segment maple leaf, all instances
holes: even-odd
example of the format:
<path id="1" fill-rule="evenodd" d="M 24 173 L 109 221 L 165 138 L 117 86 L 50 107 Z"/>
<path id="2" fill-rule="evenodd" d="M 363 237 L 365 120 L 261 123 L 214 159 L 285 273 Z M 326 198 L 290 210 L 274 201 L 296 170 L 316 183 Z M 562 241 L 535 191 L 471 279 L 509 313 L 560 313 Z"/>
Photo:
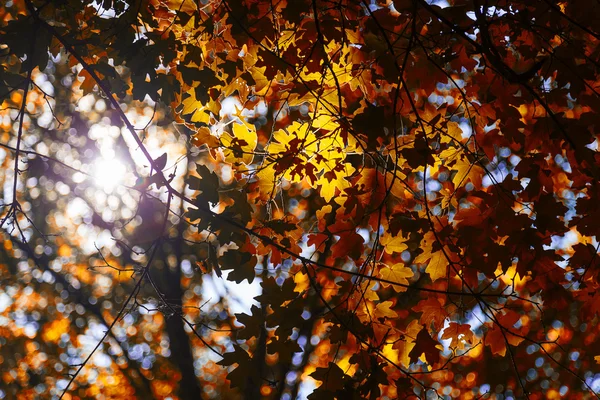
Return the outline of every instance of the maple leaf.
<path id="1" fill-rule="evenodd" d="M 447 143 L 454 144 L 463 142 L 462 136 L 464 131 L 459 127 L 459 124 L 453 121 L 449 121 L 447 124 L 447 134 L 443 135 L 441 139 L 442 143 Z"/>
<path id="2" fill-rule="evenodd" d="M 237 321 L 245 326 L 242 330 L 238 331 L 237 335 L 238 339 L 246 340 L 253 337 L 257 337 L 261 334 L 261 330 L 264 324 L 264 318 L 261 310 L 256 305 L 252 305 L 251 310 L 250 308 L 251 315 L 245 314 L 246 313 L 235 314 Z"/>
<path id="3" fill-rule="evenodd" d="M 198 129 L 191 139 L 192 144 L 198 147 L 206 144 L 210 148 L 216 148 L 220 146 L 219 140 L 216 136 L 212 135 L 211 131 L 208 127 L 204 126 Z"/>
<path id="4" fill-rule="evenodd" d="M 335 392 L 343 387 L 346 376 L 339 366 L 334 363 L 330 362 L 327 367 L 321 368 L 317 368 L 310 376 L 316 380 L 323 382 L 321 388 L 326 390 L 330 392 Z"/>
<path id="5" fill-rule="evenodd" d="M 439 360 L 440 356 L 440 352 L 437 347 L 439 343 L 433 339 L 428 332 L 426 328 L 423 328 L 418 334 L 415 341 L 415 345 L 409 354 L 410 359 L 411 363 L 416 363 L 419 357 L 424 354 L 427 362 L 431 365 L 436 364 Z"/>
<path id="6" fill-rule="evenodd" d="M 227 279 L 239 283 L 247 279 L 249 283 L 252 283 L 255 277 L 255 268 L 257 260 L 255 255 L 245 252 L 233 250 L 229 250 L 219 257 L 219 262 L 223 271 L 232 270 L 227 277 Z"/>
<path id="7" fill-rule="evenodd" d="M 307 245 L 310 246 L 315 246 L 315 250 L 317 251 L 322 250 L 326 242 L 329 238 L 329 236 L 324 234 L 319 233 L 315 234 L 308 235 Z"/>
<path id="8" fill-rule="evenodd" d="M 514 328 L 515 323 L 520 319 L 520 315 L 514 311 L 505 309 L 503 313 L 497 315 L 496 320 L 493 324 L 492 328 L 488 331 L 484 338 L 485 344 L 489 346 L 493 354 L 497 354 L 501 356 L 506 356 L 507 345 L 517 346 L 525 339 L 510 332 L 518 333 L 518 329 Z"/>
<path id="9" fill-rule="evenodd" d="M 267 345 L 267 352 L 270 354 L 277 354 L 279 357 L 279 361 L 283 363 L 287 363 L 291 362 L 294 355 L 294 353 L 302 352 L 302 348 L 298 344 L 297 342 L 289 339 L 283 340 L 278 340 L 272 339 Z"/>
<path id="10" fill-rule="evenodd" d="M 476 186 L 476 187 L 480 187 L 482 182 L 482 178 L 484 170 L 477 164 L 470 161 L 465 158 L 461 157 L 453 164 L 452 169 L 456 171 L 455 175 L 452 179 L 455 188 L 465 185 L 469 181 L 473 182 Z"/>
<path id="11" fill-rule="evenodd" d="M 317 181 L 316 184 L 320 186 L 320 194 L 326 202 L 330 203 L 337 192 L 342 192 L 351 185 L 348 179 L 355 172 L 355 168 L 349 163 L 340 164 L 340 168 L 335 167 L 331 170 L 326 170 Z"/>
<path id="12" fill-rule="evenodd" d="M 247 165 L 251 164 L 254 157 L 254 153 L 257 143 L 257 134 L 254 126 L 245 122 L 232 124 L 232 130 L 233 134 L 225 133 L 221 136 L 221 143 L 225 148 L 224 152 L 226 161 L 233 163 L 238 162 L 242 162 Z"/>
<path id="13" fill-rule="evenodd" d="M 227 378 L 231 383 L 231 387 L 238 387 L 243 390 L 249 385 L 253 385 L 260 384 L 260 377 L 256 368 L 254 368 L 251 357 L 246 351 L 236 344 L 233 344 L 234 352 L 223 353 L 223 359 L 216 363 L 223 366 L 230 366 L 234 364 L 238 364 L 238 367 L 234 368 L 227 376 Z"/>
<path id="14" fill-rule="evenodd" d="M 361 235 L 355 232 L 344 232 L 339 234 L 340 237 L 336 243 L 332 245 L 331 249 L 333 256 L 338 258 L 347 256 L 353 259 L 358 259 L 361 257 L 363 249 L 364 239 Z"/>
<path id="15" fill-rule="evenodd" d="M 428 263 L 425 270 L 430 276 L 433 281 L 442 278 L 446 277 L 449 263 L 443 251 L 441 250 L 432 253 L 428 253 L 424 252 L 415 258 L 414 262 L 419 264 Z"/>
<path id="16" fill-rule="evenodd" d="M 181 115 L 185 116 L 191 114 L 189 121 L 193 123 L 199 123 L 203 124 L 208 125 L 210 121 L 210 115 L 206 107 L 202 105 L 200 101 L 196 99 L 196 94 L 193 88 L 185 93 L 185 97 L 181 102 Z"/>
<path id="17" fill-rule="evenodd" d="M 465 343 L 472 345 L 474 341 L 474 335 L 469 324 L 460 324 L 455 322 L 451 322 L 444 330 L 441 338 L 445 340 L 451 339 L 449 346 L 452 349 L 465 349 Z"/>
<path id="18" fill-rule="evenodd" d="M 402 263 L 397 263 L 390 266 L 383 266 L 379 271 L 379 276 L 383 279 L 405 285 L 409 284 L 408 278 L 414 277 L 413 271 Z M 403 292 L 407 290 L 407 287 L 403 286 L 396 285 L 392 285 L 393 289 L 397 292 Z M 389 286 L 390 284 L 386 282 L 382 282 L 382 285 L 385 287 Z"/>
<path id="19" fill-rule="evenodd" d="M 198 164 L 196 167 L 196 171 L 201 179 L 192 176 L 189 180 L 189 187 L 193 190 L 197 190 L 201 192 L 196 198 L 197 204 L 209 205 L 207 203 L 215 204 L 219 202 L 219 195 L 218 191 L 219 187 L 219 179 L 217 175 L 209 170 L 207 166 Z"/>
<path id="20" fill-rule="evenodd" d="M 380 239 L 380 243 L 384 248 L 387 253 L 401 253 L 409 247 L 406 243 L 406 239 L 399 235 L 391 235 L 386 231 Z"/>
<path id="21" fill-rule="evenodd" d="M 377 282 L 370 282 L 366 281 L 362 283 L 361 282 L 361 287 L 363 295 L 366 300 L 373 301 L 378 301 L 379 297 L 374 287 L 377 285 Z"/>
<path id="22" fill-rule="evenodd" d="M 373 312 L 375 317 L 378 318 L 388 318 L 392 319 L 397 317 L 398 315 L 395 311 L 390 308 L 395 304 L 391 301 L 385 301 L 376 305 L 376 306 Z"/>
<path id="23" fill-rule="evenodd" d="M 434 297 L 430 297 L 420 301 L 417 305 L 412 308 L 414 311 L 422 313 L 420 320 L 421 324 L 427 327 L 431 325 L 438 331 L 440 331 L 444 324 L 444 322 L 447 317 L 448 313 L 444 307 L 441 299 Z"/>
<path id="24" fill-rule="evenodd" d="M 254 175 L 256 181 L 254 185 L 258 190 L 258 199 L 264 202 L 271 200 L 275 195 L 279 179 L 277 178 L 276 173 L 271 164 L 263 164 Z"/>
<path id="25" fill-rule="evenodd" d="M 403 335 L 393 344 L 392 348 L 397 351 L 397 355 L 398 359 L 405 367 L 409 367 L 411 362 L 409 354 L 415 346 L 415 341 L 418 334 L 422 329 L 424 327 L 416 320 L 412 320 L 404 331 Z"/>

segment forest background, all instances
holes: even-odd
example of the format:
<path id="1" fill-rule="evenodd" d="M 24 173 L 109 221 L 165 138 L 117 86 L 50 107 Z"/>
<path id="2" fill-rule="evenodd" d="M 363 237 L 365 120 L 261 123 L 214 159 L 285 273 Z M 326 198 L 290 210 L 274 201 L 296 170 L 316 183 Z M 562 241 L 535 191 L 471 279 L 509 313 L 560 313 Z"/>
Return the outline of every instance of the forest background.
<path id="1" fill-rule="evenodd" d="M 592 398 L 600 392 L 599 289 L 600 174 L 597 130 L 599 123 L 600 4 L 596 1 L 420 0 L 369 1 L 281 0 L 101 0 L 9 0 L 0 5 L 0 231 L 0 398 L 280 399 L 381 398 Z"/>

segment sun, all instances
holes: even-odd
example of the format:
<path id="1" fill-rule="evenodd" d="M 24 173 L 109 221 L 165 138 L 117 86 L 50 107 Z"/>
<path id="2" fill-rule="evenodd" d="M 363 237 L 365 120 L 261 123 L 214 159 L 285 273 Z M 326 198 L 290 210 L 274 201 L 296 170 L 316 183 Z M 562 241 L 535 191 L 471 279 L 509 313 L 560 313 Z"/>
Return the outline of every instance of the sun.
<path id="1" fill-rule="evenodd" d="M 110 193 L 119 185 L 124 182 L 126 170 L 125 166 L 116 158 L 103 158 L 98 160 L 94 163 L 93 174 L 96 185 L 104 189 L 105 193 Z"/>

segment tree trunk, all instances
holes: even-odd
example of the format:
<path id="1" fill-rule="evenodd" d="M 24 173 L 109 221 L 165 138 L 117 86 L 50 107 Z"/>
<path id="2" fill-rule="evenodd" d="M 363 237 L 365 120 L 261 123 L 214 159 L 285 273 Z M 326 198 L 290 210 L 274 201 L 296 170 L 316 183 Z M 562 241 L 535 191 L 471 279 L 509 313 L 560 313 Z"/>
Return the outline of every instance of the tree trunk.
<path id="1" fill-rule="evenodd" d="M 171 358 L 177 365 L 181 373 L 181 379 L 179 389 L 179 397 L 184 400 L 191 399 L 197 400 L 201 398 L 202 391 L 194 370 L 194 359 L 191 349 L 189 337 L 184 328 L 184 321 L 178 315 L 174 315 L 166 319 L 166 328 L 170 342 Z M 178 256 L 178 264 L 172 271 L 165 262 L 164 269 L 164 295 L 174 309 L 181 311 L 183 291 L 181 287 L 181 276 L 180 261 Z"/>
<path id="2" fill-rule="evenodd" d="M 192 399 L 196 400 L 201 399 L 202 391 L 199 380 L 195 374 L 194 362 L 189 335 L 184 328 L 185 323 L 183 320 L 184 311 L 182 308 L 182 297 L 184 293 L 181 283 L 181 265 L 183 258 L 183 234 L 186 227 L 185 221 L 180 220 L 176 227 L 177 229 L 177 236 L 173 242 L 171 252 L 165 250 L 165 254 L 174 254 L 176 257 L 176 262 L 174 267 L 169 266 L 166 258 L 163 267 L 164 272 L 163 277 L 164 296 L 174 310 L 180 312 L 182 316 L 174 315 L 166 319 L 166 327 L 170 342 L 171 358 L 177 365 L 181 373 L 181 380 L 179 388 L 179 397 L 184 400 Z M 187 180 L 187 161 L 185 164 L 186 171 L 184 182 Z M 178 213 L 183 215 L 183 202 Z"/>

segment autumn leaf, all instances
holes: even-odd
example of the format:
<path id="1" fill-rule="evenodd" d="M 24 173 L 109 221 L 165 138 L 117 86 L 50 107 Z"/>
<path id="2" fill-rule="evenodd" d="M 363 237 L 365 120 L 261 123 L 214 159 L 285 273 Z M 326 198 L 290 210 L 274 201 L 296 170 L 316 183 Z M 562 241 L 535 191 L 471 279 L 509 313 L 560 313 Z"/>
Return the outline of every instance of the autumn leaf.
<path id="1" fill-rule="evenodd" d="M 447 273 L 448 265 L 448 261 L 443 251 L 438 251 L 433 253 L 429 262 L 425 270 L 430 276 L 433 281 L 445 277 Z"/>
<path id="2" fill-rule="evenodd" d="M 221 142 L 225 149 L 224 152 L 226 161 L 233 163 L 238 162 L 242 162 L 247 165 L 251 164 L 254 157 L 253 153 L 256 147 L 257 141 L 257 134 L 255 128 L 251 125 L 245 122 L 232 124 L 232 129 L 233 135 L 225 132 L 221 137 Z"/>
<path id="3" fill-rule="evenodd" d="M 465 344 L 472 345 L 475 338 L 472 330 L 470 324 L 462 324 L 451 322 L 444 330 L 441 338 L 445 340 L 451 339 L 449 346 L 452 349 L 461 349 L 461 350 L 465 348 Z"/>
<path id="4" fill-rule="evenodd" d="M 356 259 L 360 258 L 362 254 L 364 239 L 361 235 L 355 232 L 340 232 L 340 237 L 338 241 L 331 247 L 332 254 L 336 257 L 345 257 L 347 256 L 351 258 Z"/>
<path id="5" fill-rule="evenodd" d="M 453 144 L 457 147 L 457 143 L 460 143 L 464 140 L 462 138 L 463 132 L 458 123 L 454 122 L 455 121 L 451 121 L 447 123 L 447 133 L 442 136 L 442 142 Z"/>
<path id="6" fill-rule="evenodd" d="M 245 252 L 230 250 L 219 257 L 219 263 L 223 271 L 232 270 L 227 277 L 227 279 L 239 283 L 244 280 L 248 280 L 251 284 L 255 277 L 256 256 Z"/>
<path id="7" fill-rule="evenodd" d="M 411 363 L 416 363 L 419 357 L 424 354 L 426 360 L 430 365 L 434 365 L 439 361 L 440 357 L 440 352 L 437 348 L 438 342 L 433 339 L 429 334 L 426 328 L 423 328 L 418 334 L 416 338 L 414 348 L 410 351 L 409 355 Z"/>
<path id="8" fill-rule="evenodd" d="M 414 276 L 413 271 L 402 263 L 398 263 L 391 266 L 384 266 L 379 270 L 379 274 L 382 279 L 389 281 L 398 283 L 404 285 L 408 285 L 409 283 L 408 279 Z M 397 292 L 403 292 L 407 290 L 407 286 L 392 285 L 393 289 Z M 389 286 L 390 284 L 386 282 L 382 282 L 382 285 L 385 287 Z"/>
<path id="9" fill-rule="evenodd" d="M 423 328 L 416 319 L 410 322 L 410 323 L 403 332 L 403 333 L 399 338 L 392 346 L 393 350 L 397 351 L 397 356 L 402 365 L 409 368 L 411 362 L 409 354 L 415 346 L 415 342 L 418 334 Z"/>
<path id="10" fill-rule="evenodd" d="M 237 332 L 237 338 L 246 340 L 255 337 L 259 337 L 263 328 L 264 324 L 264 318 L 261 310 L 257 306 L 253 305 L 250 310 L 250 315 L 243 313 L 235 314 L 237 321 L 245 326 L 244 328 Z"/>
<path id="11" fill-rule="evenodd" d="M 420 264 L 427 263 L 425 271 L 429 274 L 433 282 L 434 281 L 446 277 L 449 263 L 443 251 L 441 250 L 428 254 L 425 252 L 416 257 L 414 262 Z"/>
<path id="12" fill-rule="evenodd" d="M 504 310 L 504 312 L 500 313 L 490 329 L 484 337 L 485 344 L 489 346 L 493 354 L 497 354 L 505 357 L 507 349 L 507 345 L 516 346 L 520 344 L 526 338 L 518 336 L 519 330 L 513 327 L 520 318 L 519 314 L 511 310 Z"/>
<path id="13" fill-rule="evenodd" d="M 401 235 L 392 235 L 387 232 L 380 238 L 380 243 L 384 248 L 387 253 L 401 253 L 408 248 L 406 241 Z"/>
<path id="14" fill-rule="evenodd" d="M 394 318 L 398 316 L 398 315 L 395 311 L 390 308 L 395 304 L 391 301 L 383 301 L 385 302 L 378 303 L 375 308 L 374 311 L 374 316 L 377 318 Z"/>
<path id="15" fill-rule="evenodd" d="M 323 368 L 317 368 L 310 376 L 316 380 L 322 382 L 321 388 L 330 392 L 335 392 L 343 387 L 345 376 L 344 372 L 334 363 L 330 362 L 328 366 Z"/>
<path id="16" fill-rule="evenodd" d="M 430 297 L 429 298 L 422 300 L 415 306 L 412 309 L 416 312 L 422 313 L 420 319 L 420 323 L 426 327 L 433 326 L 438 332 L 443 326 L 445 320 L 448 314 L 440 298 Z"/>
<path id="17" fill-rule="evenodd" d="M 331 170 L 326 170 L 317 181 L 316 184 L 320 186 L 320 194 L 327 203 L 331 202 L 336 193 L 340 193 L 351 186 L 351 184 L 348 179 L 350 177 L 354 174 L 355 168 L 349 162 L 344 164 L 339 164 Z"/>
<path id="18" fill-rule="evenodd" d="M 364 281 L 361 285 L 362 292 L 364 293 L 364 297 L 366 300 L 373 301 L 375 302 L 379 300 L 379 296 L 378 295 L 375 287 L 378 283 L 374 281 L 372 282 Z"/>
<path id="19" fill-rule="evenodd" d="M 202 145 L 206 145 L 210 148 L 215 148 L 219 147 L 220 143 L 218 138 L 211 134 L 211 130 L 207 127 L 203 126 L 198 129 L 191 139 L 192 144 L 200 148 Z"/>
<path id="20" fill-rule="evenodd" d="M 252 359 L 249 354 L 238 345 L 233 344 L 234 352 L 223 353 L 223 359 L 216 363 L 223 366 L 230 366 L 234 364 L 238 364 L 238 366 L 232 369 L 227 376 L 227 378 L 231 383 L 231 387 L 238 387 L 243 390 L 252 384 L 254 385 L 259 384 L 260 378 L 257 370 L 252 366 Z"/>
<path id="21" fill-rule="evenodd" d="M 264 165 L 258 168 L 260 169 L 255 174 L 256 181 L 255 185 L 258 189 L 258 196 L 261 201 L 265 202 L 271 200 L 275 195 L 277 191 L 278 179 L 274 170 L 271 165 Z"/>
<path id="22" fill-rule="evenodd" d="M 460 158 L 453 164 L 452 169 L 456 171 L 456 172 L 452 180 L 454 184 L 455 188 L 465 185 L 469 180 L 477 186 L 477 187 L 481 186 L 483 173 L 484 173 L 483 169 L 478 165 L 464 158 Z"/>

